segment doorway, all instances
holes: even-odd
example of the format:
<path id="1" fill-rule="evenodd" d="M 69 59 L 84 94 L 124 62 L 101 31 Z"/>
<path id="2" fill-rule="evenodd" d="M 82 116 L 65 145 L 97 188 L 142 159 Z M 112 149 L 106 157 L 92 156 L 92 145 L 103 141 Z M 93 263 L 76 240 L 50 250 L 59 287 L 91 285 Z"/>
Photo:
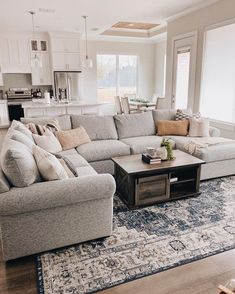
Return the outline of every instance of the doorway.
<path id="1" fill-rule="evenodd" d="M 173 109 L 184 109 L 189 108 L 193 109 L 194 103 L 195 81 L 196 64 L 197 36 L 197 32 L 193 32 L 188 34 L 183 35 L 173 38 L 173 61 L 172 92 L 172 96 L 171 103 Z"/>

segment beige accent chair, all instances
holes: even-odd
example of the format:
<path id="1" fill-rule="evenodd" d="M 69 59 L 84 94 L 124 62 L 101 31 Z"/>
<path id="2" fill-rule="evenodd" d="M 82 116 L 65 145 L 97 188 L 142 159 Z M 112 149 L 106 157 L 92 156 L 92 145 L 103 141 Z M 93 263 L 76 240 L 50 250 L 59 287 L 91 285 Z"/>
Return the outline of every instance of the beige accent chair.
<path id="1" fill-rule="evenodd" d="M 122 108 L 121 100 L 119 96 L 115 96 L 114 99 L 115 104 L 116 114 L 122 114 L 123 113 Z"/>

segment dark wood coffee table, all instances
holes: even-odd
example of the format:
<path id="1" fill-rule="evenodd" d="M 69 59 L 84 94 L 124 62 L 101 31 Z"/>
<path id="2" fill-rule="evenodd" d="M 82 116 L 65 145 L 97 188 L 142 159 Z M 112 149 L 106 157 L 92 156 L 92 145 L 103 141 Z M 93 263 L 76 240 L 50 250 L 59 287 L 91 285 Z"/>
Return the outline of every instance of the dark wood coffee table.
<path id="1" fill-rule="evenodd" d="M 199 195 L 201 166 L 205 162 L 195 157 L 181 151 L 175 149 L 174 153 L 175 159 L 170 161 L 163 161 L 159 163 L 151 165 L 143 162 L 140 155 L 136 155 L 124 156 L 112 158 L 115 166 L 115 176 L 117 187 L 117 191 L 119 195 L 128 206 L 130 208 L 135 208 L 139 206 L 148 205 L 165 201 L 169 201 L 182 198 Z"/>

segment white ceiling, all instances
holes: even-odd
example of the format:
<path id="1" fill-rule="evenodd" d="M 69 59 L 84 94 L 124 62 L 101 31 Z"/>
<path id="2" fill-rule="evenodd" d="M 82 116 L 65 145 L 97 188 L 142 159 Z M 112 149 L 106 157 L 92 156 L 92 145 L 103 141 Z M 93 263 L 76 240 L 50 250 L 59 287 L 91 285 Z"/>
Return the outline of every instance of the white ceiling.
<path id="1" fill-rule="evenodd" d="M 88 24 L 89 34 L 97 35 L 105 30 L 110 28 L 113 24 L 119 21 L 163 23 L 169 17 L 176 14 L 199 5 L 204 5 L 213 1 L 211 0 L 39 0 L 0 0 L 0 31 L 31 31 L 31 18 L 27 11 L 32 10 L 36 12 L 35 21 L 35 25 L 39 26 L 38 31 L 65 31 L 74 32 L 77 30 L 83 33 L 83 24 L 82 15 L 88 15 Z M 55 9 L 55 13 L 47 13 L 38 11 L 40 8 Z M 99 28 L 99 31 L 91 33 L 92 28 Z"/>

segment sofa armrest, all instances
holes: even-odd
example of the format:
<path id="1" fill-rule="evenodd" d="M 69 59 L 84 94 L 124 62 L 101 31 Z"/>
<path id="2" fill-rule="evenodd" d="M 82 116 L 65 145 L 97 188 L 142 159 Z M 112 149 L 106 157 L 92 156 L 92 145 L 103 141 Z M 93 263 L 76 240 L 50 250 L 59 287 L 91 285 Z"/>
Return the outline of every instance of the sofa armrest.
<path id="1" fill-rule="evenodd" d="M 219 137 L 220 135 L 220 130 L 218 128 L 214 127 L 211 127 L 211 125 L 209 131 L 210 137 Z"/>
<path id="2" fill-rule="evenodd" d="M 36 183 L 28 187 L 22 188 L 13 188 L 9 191 L 1 194 L 0 201 L 0 216 L 19 214 L 38 210 L 54 208 L 55 207 L 71 205 L 81 202 L 113 197 L 116 187 L 114 179 L 110 174 L 101 174 L 99 175 L 94 175 L 84 176 L 76 178 L 72 178 L 64 180 L 52 181 Z"/>

